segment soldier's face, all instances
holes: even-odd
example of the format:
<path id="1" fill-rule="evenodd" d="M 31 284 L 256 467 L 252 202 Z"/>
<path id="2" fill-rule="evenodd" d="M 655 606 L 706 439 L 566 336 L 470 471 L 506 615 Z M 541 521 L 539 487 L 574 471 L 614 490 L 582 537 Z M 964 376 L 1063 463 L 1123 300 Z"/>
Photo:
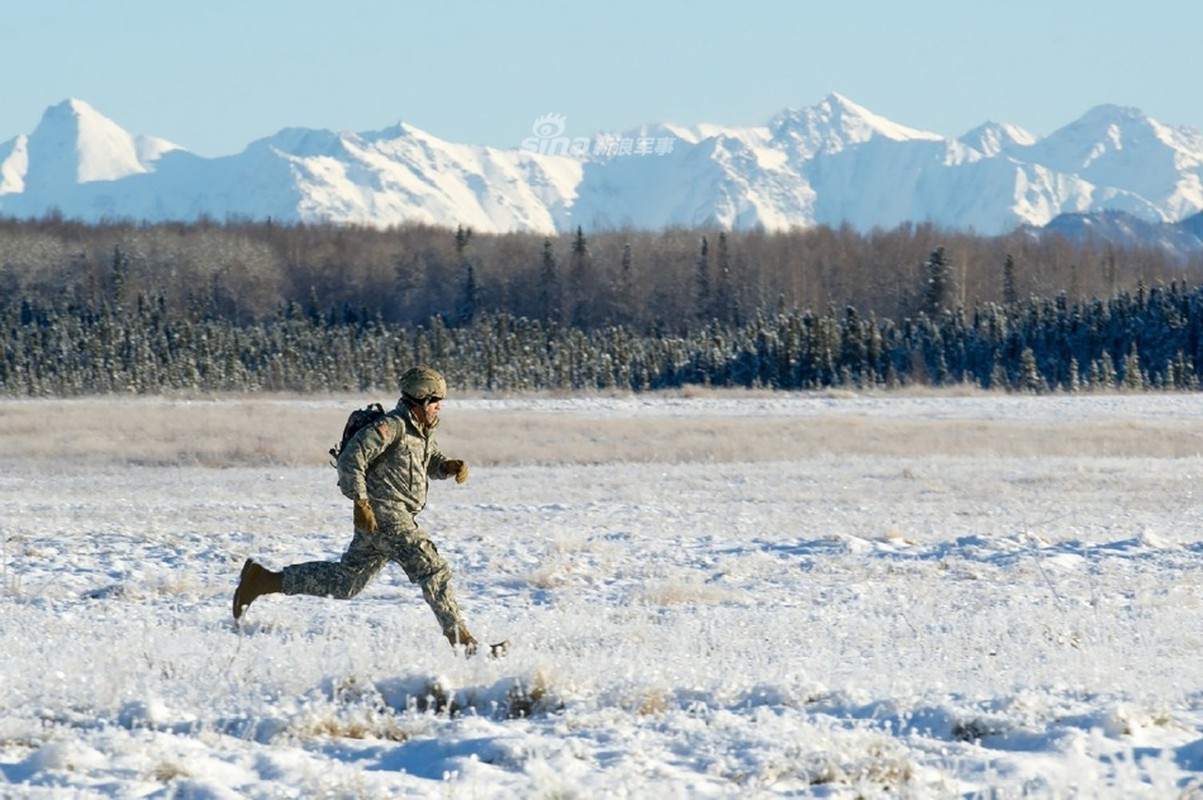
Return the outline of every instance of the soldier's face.
<path id="1" fill-rule="evenodd" d="M 426 425 L 431 425 L 437 420 L 441 407 L 441 400 L 434 400 L 424 406 L 424 421 Z"/>

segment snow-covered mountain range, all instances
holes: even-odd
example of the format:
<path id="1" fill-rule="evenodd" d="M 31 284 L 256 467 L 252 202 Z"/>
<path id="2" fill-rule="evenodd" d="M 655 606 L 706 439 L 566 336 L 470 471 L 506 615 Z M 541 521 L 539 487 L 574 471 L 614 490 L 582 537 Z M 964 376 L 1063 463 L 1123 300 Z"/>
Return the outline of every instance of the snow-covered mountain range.
<path id="1" fill-rule="evenodd" d="M 813 106 L 782 112 L 760 127 L 650 125 L 636 131 L 565 137 L 565 120 L 553 113 L 534 121 L 531 135 L 515 150 L 447 142 L 408 124 L 362 133 L 293 128 L 253 142 L 236 155 L 205 159 L 163 139 L 129 133 L 83 100 L 70 99 L 49 108 L 34 131 L 0 143 L 0 215 L 35 218 L 55 209 L 70 219 L 155 221 L 242 218 L 389 225 L 412 221 L 473 228 L 481 232 L 590 230 L 627 225 L 653 230 L 669 225 L 782 228 L 848 224 L 861 231 L 919 221 L 986 234 L 1004 233 L 1022 225 L 1044 226 L 1062 214 L 1116 213 L 1150 224 L 1177 223 L 1203 210 L 1203 133 L 1161 123 L 1132 108 L 1102 105 L 1042 139 L 1009 124 L 987 123 L 954 140 L 892 122 L 835 93 Z"/>

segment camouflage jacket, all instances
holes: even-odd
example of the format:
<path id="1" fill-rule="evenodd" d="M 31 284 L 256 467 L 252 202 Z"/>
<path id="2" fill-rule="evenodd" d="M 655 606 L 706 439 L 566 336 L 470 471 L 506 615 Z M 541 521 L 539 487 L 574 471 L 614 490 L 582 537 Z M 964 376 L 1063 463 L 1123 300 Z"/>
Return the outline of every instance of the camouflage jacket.
<path id="1" fill-rule="evenodd" d="M 337 462 L 339 488 L 350 500 L 367 495 L 380 525 L 387 527 L 411 527 L 413 516 L 425 509 L 429 478 L 446 479 L 441 468 L 446 459 L 433 438 L 433 428 L 427 431 L 420 426 L 404 403 L 400 403 L 376 424 L 364 428 L 348 441 Z"/>

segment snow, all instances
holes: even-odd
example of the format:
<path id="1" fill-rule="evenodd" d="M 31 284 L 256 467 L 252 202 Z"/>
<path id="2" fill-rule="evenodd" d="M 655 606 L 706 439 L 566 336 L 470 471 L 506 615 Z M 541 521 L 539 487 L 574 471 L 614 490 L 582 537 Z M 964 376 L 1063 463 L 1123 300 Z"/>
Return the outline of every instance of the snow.
<path id="1" fill-rule="evenodd" d="M 436 483 L 422 521 L 450 562 L 465 615 L 482 639 L 512 638 L 508 659 L 460 659 L 444 643 L 416 588 L 390 566 L 354 601 L 272 596 L 256 602 L 236 630 L 228 612 L 240 562 L 252 554 L 271 566 L 336 557 L 349 540 L 349 510 L 324 463 L 283 449 L 354 405 L 348 398 L 3 401 L 0 416 L 6 447 L 0 481 L 4 568 L 0 576 L 0 797 L 664 796 L 1164 797 L 1186 795 L 1203 787 L 1203 622 L 1198 585 L 1203 399 L 1197 395 L 1055 397 L 732 394 L 664 397 L 471 398 L 447 401 L 443 448 L 475 462 L 468 484 Z M 152 426 L 145 442 L 116 434 L 136 418 Z M 214 459 L 188 449 L 207 437 L 222 449 Z"/>
<path id="2" fill-rule="evenodd" d="M 30 148 L 42 148 L 42 160 L 59 159 L 66 168 L 74 167 L 74 179 L 80 183 L 113 180 L 150 171 L 155 160 L 178 146 L 164 140 L 145 136 L 133 136 L 82 100 L 70 99 L 48 110 L 42 123 L 31 137 Z"/>
<path id="3" fill-rule="evenodd" d="M 0 144 L 0 211 L 15 217 L 41 216 L 54 207 L 67 217 L 93 221 L 115 217 L 152 221 L 239 218 L 391 225 L 412 221 L 469 226 L 480 232 L 548 232 L 603 227 L 719 226 L 783 230 L 821 224 L 870 230 L 923 219 L 948 228 L 1000 235 L 1022 223 L 1044 225 L 1062 213 L 1122 210 L 1153 222 L 1182 219 L 1203 208 L 1203 133 L 1162 124 L 1131 108 L 1100 106 L 1042 139 L 1007 123 L 986 123 L 955 139 L 895 123 L 834 92 L 813 106 L 782 111 L 763 126 L 649 124 L 621 134 L 531 137 L 539 147 L 504 150 L 445 141 L 406 122 L 362 134 L 287 128 L 233 156 L 205 160 L 161 139 L 131 135 L 85 102 L 73 99 L 49 108 L 32 136 Z M 602 137 L 631 145 L 631 151 L 599 156 Z M 634 146 L 647 136 L 657 142 L 652 151 Z"/>
<path id="4" fill-rule="evenodd" d="M 8 141 L 0 144 L 0 195 L 24 192 L 24 177 L 28 168 L 28 136 L 23 134 Z"/>
<path id="5" fill-rule="evenodd" d="M 1010 154 L 1036 143 L 1039 138 L 1017 125 L 1005 123 L 997 123 L 990 121 L 957 138 L 959 142 L 973 148 L 988 157 Z"/>

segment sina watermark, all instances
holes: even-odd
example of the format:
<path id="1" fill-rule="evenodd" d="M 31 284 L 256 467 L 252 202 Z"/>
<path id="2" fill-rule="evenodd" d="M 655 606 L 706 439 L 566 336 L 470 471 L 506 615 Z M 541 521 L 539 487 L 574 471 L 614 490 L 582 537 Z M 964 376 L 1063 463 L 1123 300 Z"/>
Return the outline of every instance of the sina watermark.
<path id="1" fill-rule="evenodd" d="M 572 137 L 565 135 L 566 119 L 564 115 L 549 113 L 537 118 L 532 125 L 533 136 L 523 138 L 520 149 L 543 155 L 564 155 L 576 157 L 597 156 L 662 156 L 672 152 L 676 137 L 631 136 L 615 134 L 600 134 L 595 137 Z"/>

